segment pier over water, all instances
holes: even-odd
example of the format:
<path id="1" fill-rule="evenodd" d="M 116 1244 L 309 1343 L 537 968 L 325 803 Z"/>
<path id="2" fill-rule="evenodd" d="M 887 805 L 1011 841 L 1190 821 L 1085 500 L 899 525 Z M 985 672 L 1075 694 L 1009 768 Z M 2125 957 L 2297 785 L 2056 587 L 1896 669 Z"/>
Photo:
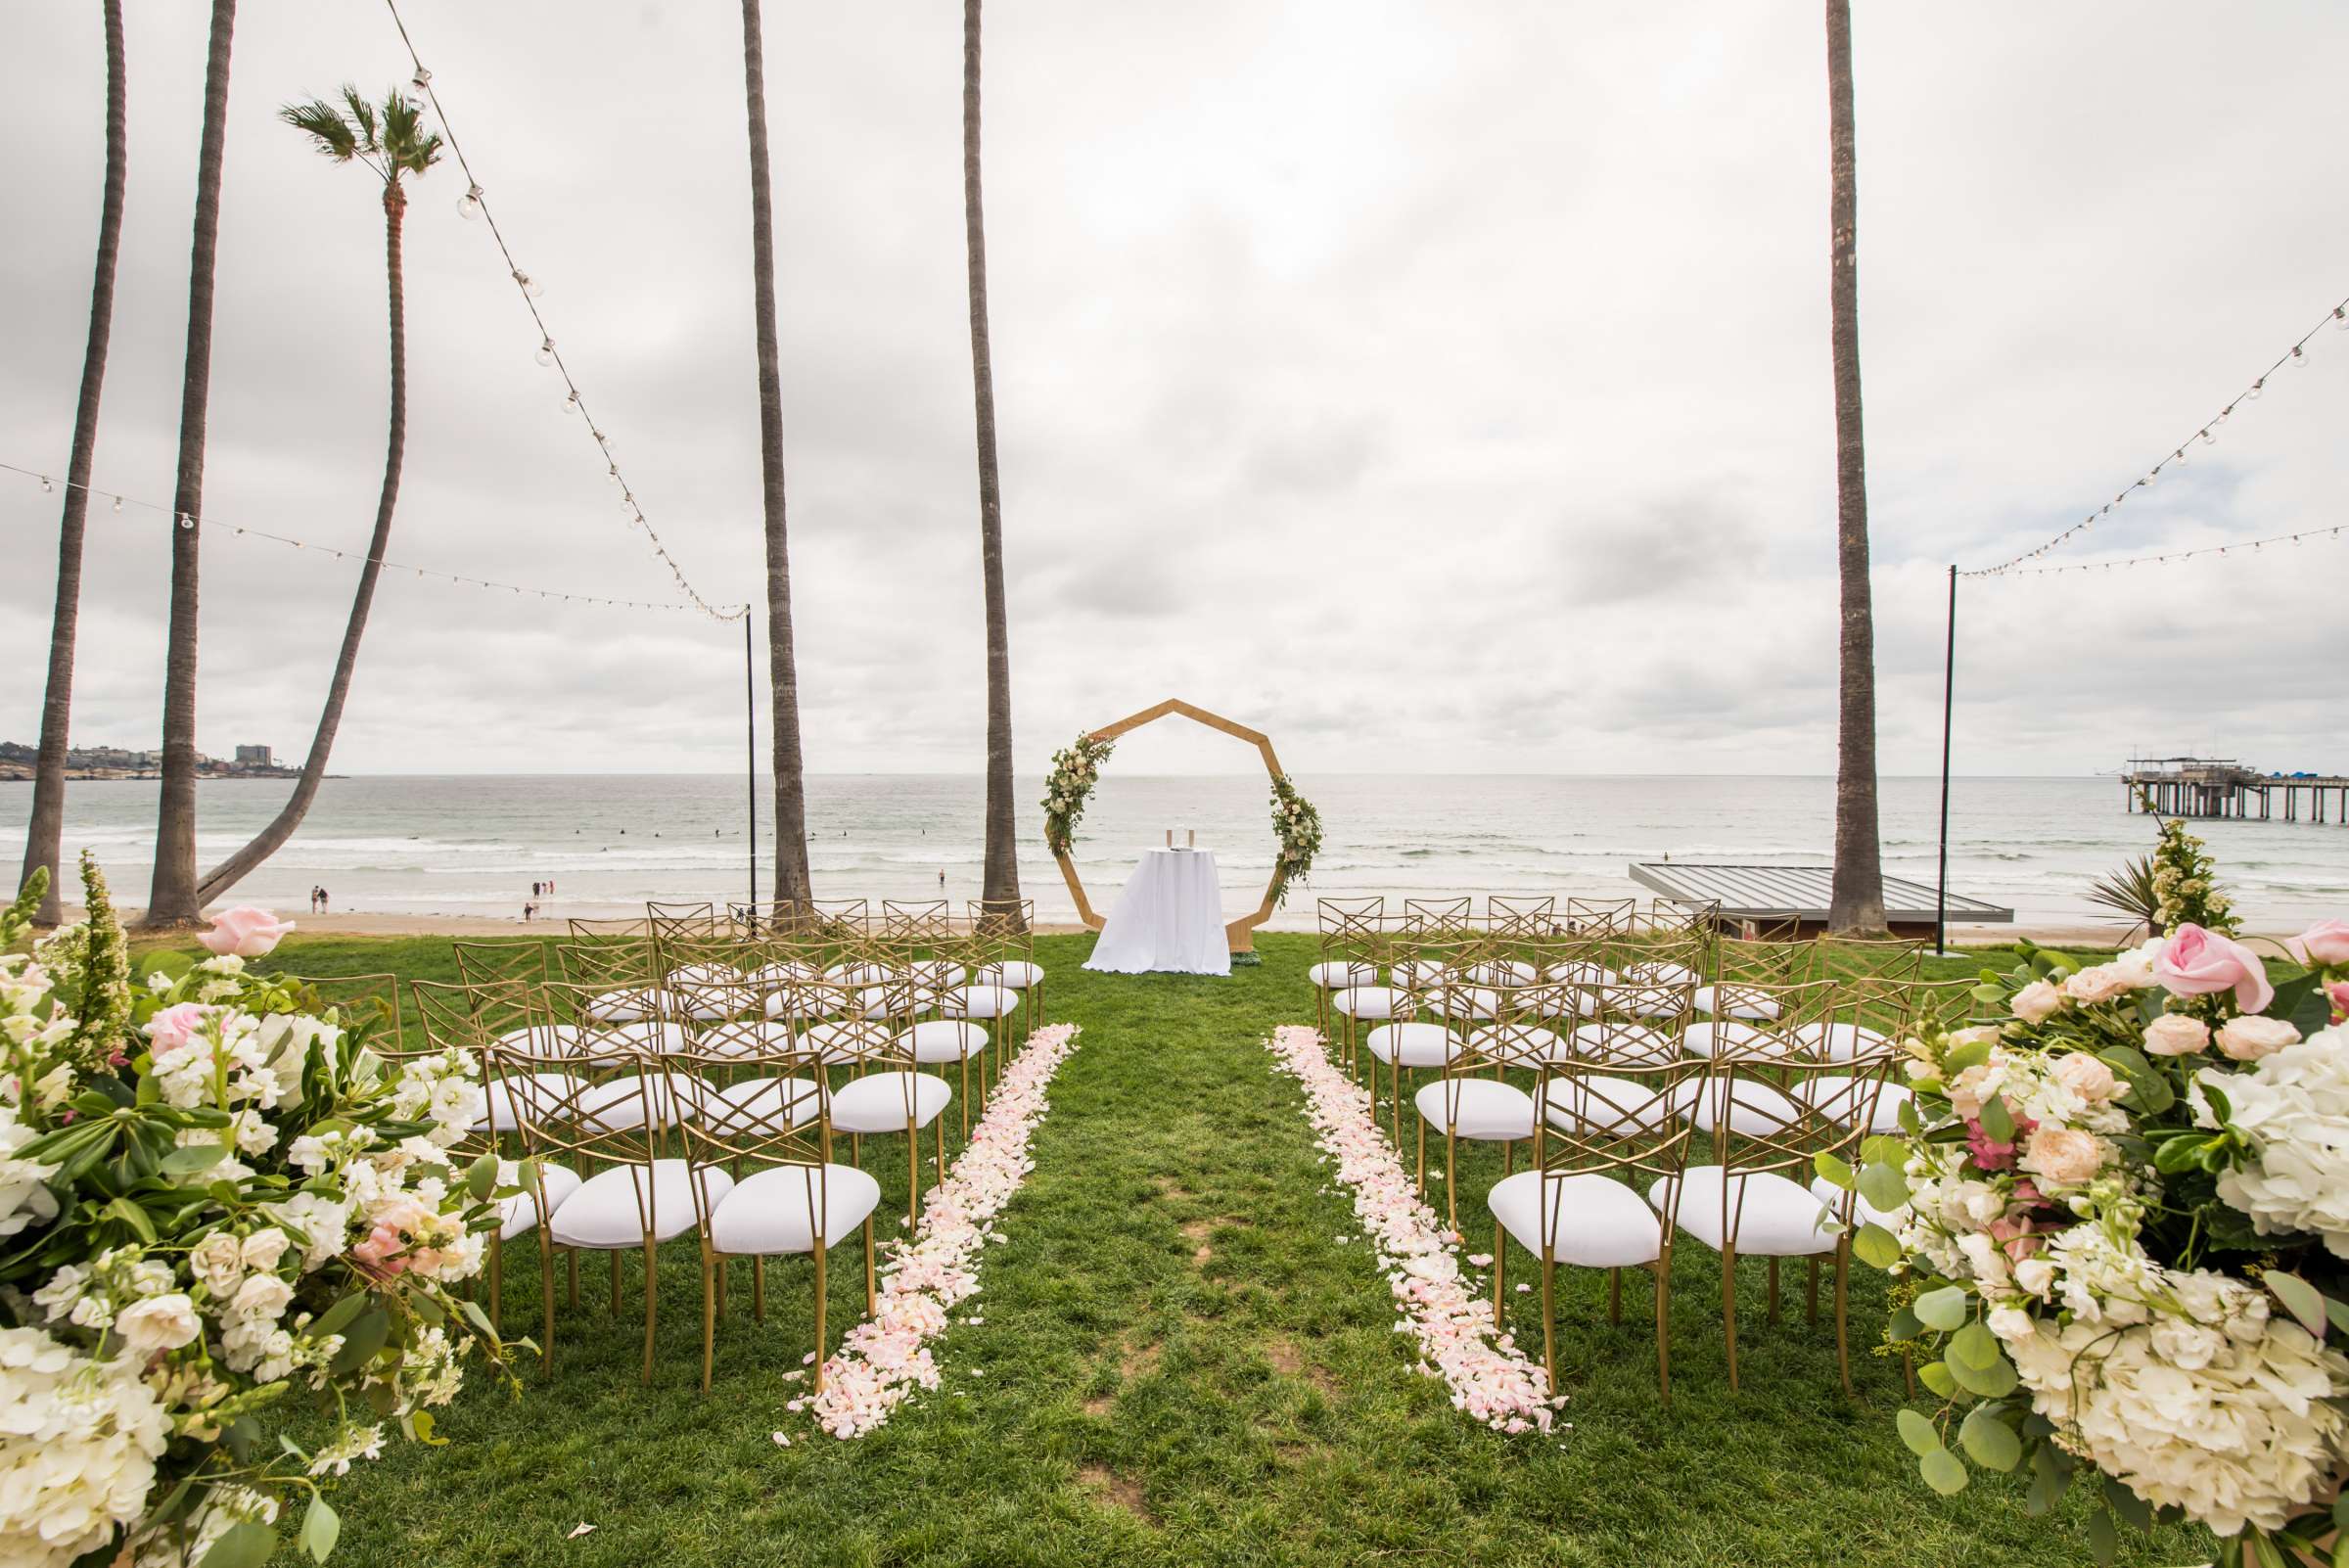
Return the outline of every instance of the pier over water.
<path id="1" fill-rule="evenodd" d="M 2319 824 L 2349 825 L 2349 775 L 2261 773 L 2231 759 L 2177 758 L 2134 759 L 2123 777 L 2125 806 L 2132 812 L 2143 810 L 2181 818 L 2303 821 Z"/>

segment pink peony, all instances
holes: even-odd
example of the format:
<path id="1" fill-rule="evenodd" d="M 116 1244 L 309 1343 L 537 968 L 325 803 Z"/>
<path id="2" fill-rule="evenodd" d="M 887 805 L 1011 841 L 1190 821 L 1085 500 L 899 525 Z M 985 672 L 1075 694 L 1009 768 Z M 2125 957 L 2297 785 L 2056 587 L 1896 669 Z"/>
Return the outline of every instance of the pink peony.
<path id="1" fill-rule="evenodd" d="M 280 921 L 266 910 L 241 905 L 214 915 L 211 929 L 200 936 L 199 942 L 215 955 L 253 958 L 267 955 L 294 927 L 294 923 Z"/>
<path id="2" fill-rule="evenodd" d="M 2329 918 L 2318 923 L 2297 936 L 2286 940 L 2283 945 L 2295 960 L 2311 967 L 2331 967 L 2349 964 L 2349 922 Z"/>
<path id="3" fill-rule="evenodd" d="M 2099 1104 L 2112 1099 L 2118 1086 L 2112 1068 L 2096 1056 L 2076 1051 L 2059 1056 L 2051 1068 L 2052 1076 L 2082 1100 L 2094 1104 Z"/>
<path id="4" fill-rule="evenodd" d="M 2190 923 L 2181 926 L 2167 943 L 2155 965 L 2156 980 L 2174 994 L 2190 996 L 2233 991 L 2238 1011 L 2257 1014 L 2269 1004 L 2274 994 L 2260 958 L 2245 945 Z"/>
<path id="5" fill-rule="evenodd" d="M 2076 1129 L 2041 1128 L 2030 1134 L 2020 1163 L 2027 1169 L 2058 1185 L 2076 1186 L 2093 1180 L 2104 1164 L 2104 1144 L 2094 1134 Z"/>
<path id="6" fill-rule="evenodd" d="M 183 1048 L 213 1010 L 209 1005 L 192 1002 L 184 1002 L 158 1011 L 143 1028 L 158 1053 Z"/>

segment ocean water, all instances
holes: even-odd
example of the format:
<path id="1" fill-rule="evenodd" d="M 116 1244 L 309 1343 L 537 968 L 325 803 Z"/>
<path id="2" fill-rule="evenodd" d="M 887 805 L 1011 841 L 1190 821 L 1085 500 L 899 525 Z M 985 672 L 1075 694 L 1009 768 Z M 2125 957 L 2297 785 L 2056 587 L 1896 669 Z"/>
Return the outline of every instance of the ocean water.
<path id="1" fill-rule="evenodd" d="M 720 901 L 749 896 L 742 776 L 367 776 L 328 780 L 299 835 L 232 896 L 299 915 L 311 884 L 324 884 L 340 911 L 518 917 L 533 881 L 555 880 L 552 916 L 623 912 L 649 899 Z M 1277 925 L 1311 926 L 1314 895 L 1507 892 L 1604 897 L 1635 893 L 1626 866 L 1646 858 L 1824 864 L 1831 842 L 1832 781 L 1823 777 L 1333 775 L 1297 781 L 1323 815 L 1324 846 L 1309 886 L 1294 892 Z M 2086 884 L 2150 845 L 2150 819 L 2126 813 L 2117 779 L 1960 778 L 1952 804 L 1951 889 L 2047 924 L 2095 918 Z M 983 784 L 977 776 L 817 776 L 808 781 L 808 841 L 817 896 L 916 899 L 979 896 Z M 1229 915 L 1256 906 L 1274 852 L 1264 776 L 1148 776 L 1106 774 L 1080 830 L 1077 863 L 1095 908 L 1107 910 L 1138 852 L 1187 827 L 1216 852 Z M 2246 916 L 2263 930 L 2349 912 L 2349 827 L 2301 823 L 2200 823 Z M 157 785 L 149 780 L 69 785 L 66 850 L 96 849 L 123 904 L 143 902 L 152 854 Z M 1938 780 L 1890 777 L 1881 783 L 1882 842 L 1887 873 L 1933 882 Z M 200 782 L 200 856 L 207 866 L 242 845 L 280 806 L 289 781 Z M 1075 907 L 1040 838 L 1040 777 L 1021 780 L 1021 884 L 1044 920 L 1071 920 Z M 0 782 L 0 858 L 21 864 L 30 784 Z M 761 781 L 759 884 L 771 895 L 771 829 Z"/>

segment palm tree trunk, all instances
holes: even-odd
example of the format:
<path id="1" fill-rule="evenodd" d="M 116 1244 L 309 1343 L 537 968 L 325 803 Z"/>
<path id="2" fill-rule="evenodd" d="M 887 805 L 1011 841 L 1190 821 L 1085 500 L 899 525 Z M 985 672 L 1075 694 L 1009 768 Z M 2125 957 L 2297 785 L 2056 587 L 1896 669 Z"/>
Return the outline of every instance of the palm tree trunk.
<path id="1" fill-rule="evenodd" d="M 235 0 L 212 0 L 192 252 L 174 513 L 162 737 L 163 752 L 154 870 L 144 926 L 159 929 L 196 924 L 201 916 L 196 871 L 196 759 L 195 736 L 201 523 L 214 281 Z"/>
<path id="2" fill-rule="evenodd" d="M 1856 252 L 1856 150 L 1849 0 L 1826 0 L 1831 132 L 1831 283 L 1832 357 L 1837 438 L 1838 556 L 1840 594 L 1838 768 L 1829 930 L 1840 935 L 1875 934 L 1885 929 L 1878 825 L 1872 614 L 1865 476 Z"/>
<path id="3" fill-rule="evenodd" d="M 198 904 L 216 899 L 261 863 L 290 838 L 303 819 L 322 782 L 345 705 L 391 533 L 404 455 L 405 418 L 404 292 L 402 261 L 402 232 L 406 198 L 395 179 L 386 183 L 383 199 L 387 227 L 391 380 L 388 445 L 377 512 L 367 559 L 362 567 L 330 687 L 310 748 L 295 789 L 279 812 L 258 835 L 203 879 L 198 888 Z"/>
<path id="4" fill-rule="evenodd" d="M 774 782 L 775 901 L 779 908 L 806 910 L 810 895 L 803 760 L 789 565 L 769 163 L 764 98 L 760 0 L 742 0 L 748 127 L 752 183 L 755 304 L 759 383 Z"/>
<path id="5" fill-rule="evenodd" d="M 987 695 L 988 722 L 983 903 L 990 915 L 1014 919 L 1019 901 L 1006 607 L 1002 558 L 1001 511 L 988 310 L 981 177 L 981 0 L 964 0 L 963 163 L 970 319 L 974 377 L 988 666 Z"/>
<path id="6" fill-rule="evenodd" d="M 64 499 L 53 628 L 23 875 L 46 869 L 50 882 L 35 918 L 43 925 L 57 925 L 62 915 L 60 881 L 66 769 L 86 519 L 108 348 L 126 184 L 126 67 L 120 0 L 105 0 L 103 15 L 107 54 L 107 131 L 106 171 L 89 323 Z"/>

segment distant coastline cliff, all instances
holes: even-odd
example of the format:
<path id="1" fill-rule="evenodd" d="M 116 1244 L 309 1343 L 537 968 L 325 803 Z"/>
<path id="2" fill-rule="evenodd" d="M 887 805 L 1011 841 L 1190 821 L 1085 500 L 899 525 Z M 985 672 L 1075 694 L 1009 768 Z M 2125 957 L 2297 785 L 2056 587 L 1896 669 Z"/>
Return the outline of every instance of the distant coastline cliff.
<path id="1" fill-rule="evenodd" d="M 162 759 L 160 751 L 130 751 L 114 747 L 69 748 L 67 755 L 67 778 L 79 781 L 159 778 Z M 198 755 L 198 777 L 290 779 L 299 777 L 300 769 L 278 764 L 267 746 L 239 746 L 233 759 L 224 760 Z M 27 781 L 33 778 L 37 761 L 37 747 L 13 742 L 0 742 L 0 781 Z"/>

